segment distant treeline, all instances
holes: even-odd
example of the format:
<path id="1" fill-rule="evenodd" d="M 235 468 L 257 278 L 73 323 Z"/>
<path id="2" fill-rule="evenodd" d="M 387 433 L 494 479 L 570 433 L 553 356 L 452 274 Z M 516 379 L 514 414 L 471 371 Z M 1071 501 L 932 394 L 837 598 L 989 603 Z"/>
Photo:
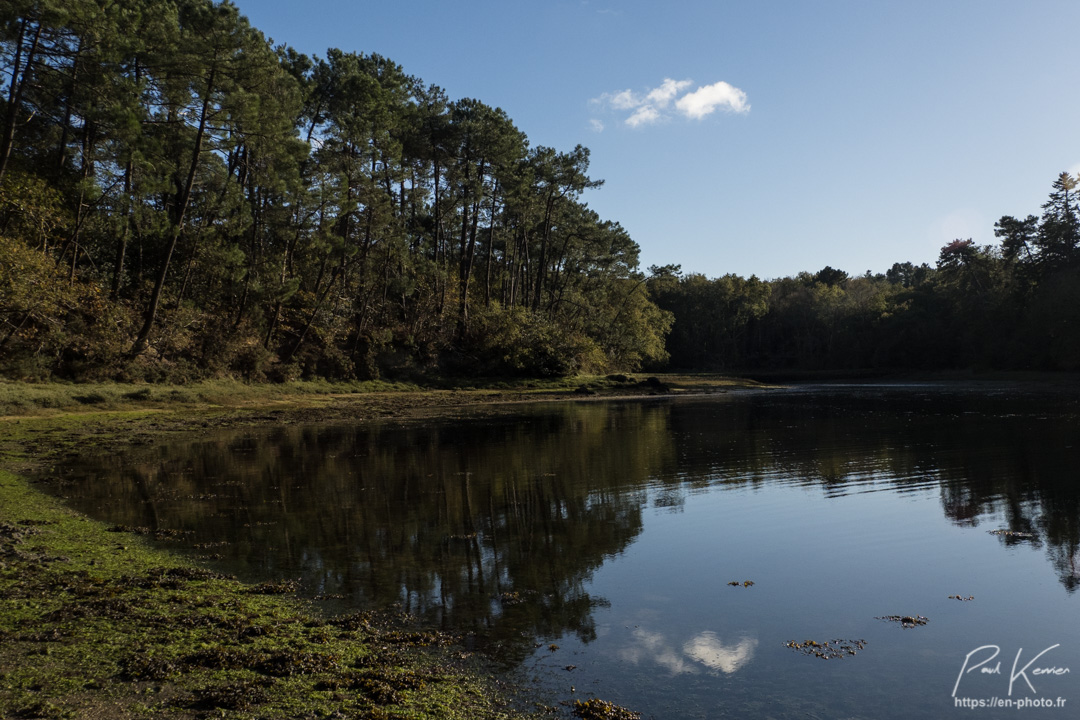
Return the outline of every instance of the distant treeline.
<path id="1" fill-rule="evenodd" d="M 323 60 L 273 45 L 230 4 L 203 0 L 15 0 L 0 8 L 0 377 L 171 380 L 226 375 L 256 380 L 319 377 L 340 379 L 430 373 L 547 375 L 670 367 L 702 369 L 920 367 L 966 366 L 1076 368 L 1080 341 L 1076 326 L 1077 216 L 1072 177 L 1062 175 L 1042 216 L 999 221 L 1000 249 L 959 241 L 946 245 L 936 268 L 898 264 L 884 276 L 849 277 L 832 269 L 774 281 L 681 274 L 674 266 L 639 272 L 637 245 L 618 223 L 599 218 L 580 198 L 601 181 L 588 177 L 589 150 L 533 146 L 503 111 L 472 99 L 453 100 L 384 57 L 329 50 Z"/>
<path id="2" fill-rule="evenodd" d="M 698 274 L 682 274 L 678 266 L 654 267 L 647 285 L 658 306 L 674 314 L 675 320 L 667 341 L 671 367 L 688 369 L 846 371 L 860 369 L 923 369 L 1080 370 L 1080 215 L 1077 204 L 1077 178 L 1062 172 L 1039 216 L 1003 217 L 994 226 L 999 245 L 978 246 L 970 240 L 955 240 L 942 247 L 936 266 L 896 263 L 885 273 L 852 277 L 831 267 L 794 277 L 768 281 L 731 275 L 710 279 Z"/>

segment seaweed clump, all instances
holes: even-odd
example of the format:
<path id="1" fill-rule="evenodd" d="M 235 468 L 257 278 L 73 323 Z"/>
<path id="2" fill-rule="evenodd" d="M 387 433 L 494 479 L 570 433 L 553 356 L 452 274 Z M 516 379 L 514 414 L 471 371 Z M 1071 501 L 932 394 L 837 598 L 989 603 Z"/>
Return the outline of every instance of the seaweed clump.
<path id="1" fill-rule="evenodd" d="M 997 529 L 988 531 L 989 534 L 993 535 L 1018 538 L 1035 538 L 1038 536 L 1034 533 L 1021 531 L 1016 531 L 1005 529 Z"/>
<path id="2" fill-rule="evenodd" d="M 253 586 L 248 590 L 251 594 L 274 595 L 286 595 L 293 594 L 299 591 L 300 585 L 297 580 L 284 579 L 279 581 L 267 581 Z"/>
<path id="3" fill-rule="evenodd" d="M 214 684 L 196 689 L 190 699 L 177 704 L 196 710 L 211 711 L 220 709 L 243 712 L 251 711 L 269 700 L 268 689 L 274 682 L 266 679 L 257 679 L 221 684 Z"/>
<path id="4" fill-rule="evenodd" d="M 891 622 L 897 622 L 904 628 L 912 628 L 928 624 L 928 618 L 920 615 L 888 615 L 875 618 Z"/>
<path id="5" fill-rule="evenodd" d="M 597 698 L 591 698 L 584 701 L 578 699 L 574 702 L 572 711 L 574 715 L 585 720 L 637 720 L 641 719 L 641 714 L 628 709 Z"/>
<path id="6" fill-rule="evenodd" d="M 822 642 L 808 640 L 801 642 L 789 641 L 784 645 L 791 649 L 796 650 L 804 654 L 822 659 L 841 659 L 845 657 L 856 655 L 858 650 L 864 649 L 866 643 L 865 639 L 853 640 L 834 639 Z"/>

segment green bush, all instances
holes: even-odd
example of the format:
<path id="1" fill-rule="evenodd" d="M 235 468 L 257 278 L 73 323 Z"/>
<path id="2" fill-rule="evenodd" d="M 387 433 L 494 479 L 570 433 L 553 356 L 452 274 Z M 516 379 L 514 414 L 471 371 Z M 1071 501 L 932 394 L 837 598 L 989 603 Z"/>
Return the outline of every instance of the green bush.
<path id="1" fill-rule="evenodd" d="M 480 374 L 552 377 L 573 375 L 583 371 L 596 369 L 604 365 L 603 353 L 592 340 L 571 329 L 551 322 L 539 314 L 521 307 L 505 308 L 494 305 L 476 313 L 470 325 L 463 348 L 471 364 Z"/>

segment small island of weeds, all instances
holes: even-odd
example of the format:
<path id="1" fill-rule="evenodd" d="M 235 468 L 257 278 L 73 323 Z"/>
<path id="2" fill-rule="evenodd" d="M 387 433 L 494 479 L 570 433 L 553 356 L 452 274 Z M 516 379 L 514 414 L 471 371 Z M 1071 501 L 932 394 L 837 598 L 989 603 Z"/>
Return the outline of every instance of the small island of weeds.
<path id="1" fill-rule="evenodd" d="M 246 585 L 152 546 L 146 538 L 81 516 L 34 488 L 28 477 L 47 469 L 51 460 L 66 455 L 146 443 L 169 433 L 210 432 L 219 427 L 316 420 L 348 420 L 427 413 L 475 412 L 494 403 L 580 398 L 574 389 L 585 386 L 601 397 L 678 393 L 717 392 L 747 384 L 715 376 L 664 376 L 660 379 L 625 377 L 489 383 L 439 387 L 313 383 L 266 386 L 217 381 L 181 386 L 101 384 L 89 385 L 0 385 L 0 451 L 10 472 L 0 474 L 0 716 L 18 718 L 252 717 L 523 718 L 521 693 L 491 673 L 484 660 L 455 646 L 454 638 L 413 626 L 408 618 L 384 612 L 329 618 L 288 593 L 295 589 L 287 584 Z"/>

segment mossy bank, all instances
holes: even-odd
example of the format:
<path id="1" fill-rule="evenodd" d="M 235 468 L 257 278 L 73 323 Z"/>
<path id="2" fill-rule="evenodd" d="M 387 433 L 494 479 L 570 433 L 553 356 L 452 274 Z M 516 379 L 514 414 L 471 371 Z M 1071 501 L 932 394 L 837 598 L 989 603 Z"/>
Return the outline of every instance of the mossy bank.
<path id="1" fill-rule="evenodd" d="M 0 716 L 25 718 L 228 717 L 289 718 L 356 717 L 387 718 L 511 718 L 521 714 L 511 709 L 505 686 L 484 671 L 483 663 L 453 646 L 451 638 L 412 627 L 407 618 L 369 613 L 325 619 L 288 595 L 297 589 L 289 582 L 247 585 L 198 567 L 146 544 L 143 539 L 80 516 L 32 488 L 24 478 L 0 471 Z"/>
<path id="2" fill-rule="evenodd" d="M 524 716 L 522 694 L 490 673 L 482 658 L 457 648 L 453 638 L 413 626 L 408 618 L 380 612 L 328 618 L 294 597 L 295 586 L 287 582 L 248 586 L 152 546 L 145 537 L 83 517 L 35 488 L 29 478 L 63 456 L 148 442 L 166 433 L 212 432 L 219 427 L 313 420 L 348 420 L 406 414 L 476 412 L 494 403 L 620 395 L 722 391 L 742 384 L 722 378 L 671 376 L 650 381 L 619 376 L 539 384 L 491 384 L 467 389 L 301 385 L 278 388 L 221 383 L 198 386 L 5 386 L 0 448 L 6 470 L 0 472 L 0 717 L 97 718 L 156 717 L 318 718 L 325 717 L 418 718 L 511 718 Z"/>

